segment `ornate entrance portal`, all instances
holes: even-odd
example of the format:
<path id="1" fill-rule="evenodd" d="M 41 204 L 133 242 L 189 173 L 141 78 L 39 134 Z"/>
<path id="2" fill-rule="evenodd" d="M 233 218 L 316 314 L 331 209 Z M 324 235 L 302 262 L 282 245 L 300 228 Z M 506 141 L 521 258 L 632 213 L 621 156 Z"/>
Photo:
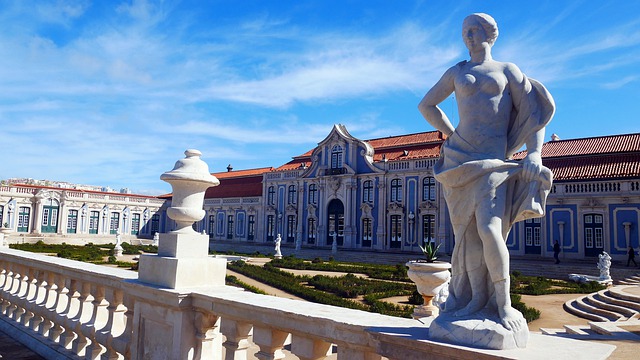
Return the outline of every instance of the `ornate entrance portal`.
<path id="1" fill-rule="evenodd" d="M 327 245 L 332 245 L 334 232 L 337 232 L 337 245 L 342 247 L 344 239 L 344 206 L 342 202 L 338 199 L 334 199 L 329 203 L 328 208 L 328 220 Z"/>

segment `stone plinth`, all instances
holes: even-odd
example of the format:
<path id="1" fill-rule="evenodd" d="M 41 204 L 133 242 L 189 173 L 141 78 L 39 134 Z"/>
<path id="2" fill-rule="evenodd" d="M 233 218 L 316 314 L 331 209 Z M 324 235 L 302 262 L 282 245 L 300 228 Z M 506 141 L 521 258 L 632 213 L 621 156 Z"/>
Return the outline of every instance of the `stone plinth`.
<path id="1" fill-rule="evenodd" d="M 157 255 L 141 255 L 139 262 L 139 281 L 152 284 L 165 288 L 174 288 L 197 287 L 219 285 L 224 285 L 226 270 L 226 260 L 208 256 L 208 247 L 209 239 L 207 235 L 178 233 L 160 234 L 159 251 Z"/>
<path id="2" fill-rule="evenodd" d="M 429 339 L 437 341 L 441 341 L 454 344 L 487 349 L 513 349 L 526 347 L 529 336 L 529 331 L 526 326 L 522 329 L 518 331 L 511 331 L 506 329 L 501 323 L 497 314 L 484 310 L 470 316 L 464 317 L 456 317 L 449 313 L 441 313 L 431 324 L 429 331 Z"/>

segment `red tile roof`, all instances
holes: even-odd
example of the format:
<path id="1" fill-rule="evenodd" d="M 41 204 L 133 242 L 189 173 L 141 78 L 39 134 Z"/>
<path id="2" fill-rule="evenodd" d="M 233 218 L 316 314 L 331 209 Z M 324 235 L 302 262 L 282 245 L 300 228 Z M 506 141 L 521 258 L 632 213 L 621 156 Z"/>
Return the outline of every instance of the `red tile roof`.
<path id="1" fill-rule="evenodd" d="M 594 137 L 553 141 L 543 144 L 542 153 L 543 163 L 553 171 L 555 180 L 608 179 L 618 179 L 634 177 L 640 177 L 640 133 L 628 134 Z M 514 159 L 522 159 L 527 155 L 525 150 L 514 155 Z"/>
<path id="2" fill-rule="evenodd" d="M 553 141 L 548 142 L 543 145 L 542 154 L 543 158 L 572 156 L 616 153 L 635 152 L 640 151 L 640 132 L 633 134 L 629 134 L 573 139 Z M 514 159 L 523 159 L 527 151 L 514 154 Z"/>
<path id="3" fill-rule="evenodd" d="M 553 171 L 554 177 L 554 181 L 592 179 L 620 179 L 633 177 L 637 178 L 640 177 L 640 153 L 632 153 L 634 154 L 599 155 L 589 156 L 554 158 L 543 158 L 543 163 Z"/>
<path id="4" fill-rule="evenodd" d="M 262 168 L 232 171 L 228 172 L 214 173 L 213 175 L 219 179 L 221 185 L 214 187 L 210 187 L 205 194 L 205 198 L 224 198 L 241 197 L 262 196 L 262 174 L 273 170 L 272 166 Z"/>

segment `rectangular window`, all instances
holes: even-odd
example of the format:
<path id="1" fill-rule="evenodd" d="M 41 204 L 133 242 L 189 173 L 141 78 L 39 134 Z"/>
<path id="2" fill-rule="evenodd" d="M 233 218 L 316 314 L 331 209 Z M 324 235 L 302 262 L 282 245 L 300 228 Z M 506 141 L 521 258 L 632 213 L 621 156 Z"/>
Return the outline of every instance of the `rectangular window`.
<path id="1" fill-rule="evenodd" d="M 253 241 L 255 237 L 255 215 L 250 215 L 249 214 L 248 219 L 247 238 L 249 241 Z"/>
<path id="2" fill-rule="evenodd" d="M 69 212 L 67 220 L 67 233 L 70 233 L 75 234 L 77 231 L 77 225 L 78 211 L 76 210 L 69 210 Z"/>
<path id="3" fill-rule="evenodd" d="M 100 215 L 99 211 L 91 211 L 90 213 L 89 226 L 89 233 L 92 234 L 97 234 L 98 232 L 99 217 Z"/>
<path id="4" fill-rule="evenodd" d="M 237 216 L 236 235 L 239 237 L 244 237 L 245 223 L 245 213 L 238 213 Z"/>
<path id="5" fill-rule="evenodd" d="M 593 228 L 586 228 L 585 231 L 585 247 L 588 248 L 593 248 L 594 246 Z"/>
<path id="6" fill-rule="evenodd" d="M 57 208 L 53 208 L 51 211 L 51 226 L 53 227 L 57 226 L 57 220 L 58 210 Z"/>
<path id="7" fill-rule="evenodd" d="M 307 243 L 310 244 L 315 244 L 316 238 L 316 230 L 317 232 L 316 225 L 316 220 L 313 218 L 309 218 L 308 221 L 308 234 Z"/>
<path id="8" fill-rule="evenodd" d="M 151 233 L 154 234 L 159 232 L 159 229 L 160 215 L 156 213 L 156 214 L 153 215 L 151 221 Z"/>
<path id="9" fill-rule="evenodd" d="M 596 248 L 602 248 L 604 247 L 603 240 L 603 229 L 599 227 L 594 229 L 595 230 L 594 237 L 594 244 Z"/>
<path id="10" fill-rule="evenodd" d="M 372 243 L 372 219 L 370 218 L 363 218 L 362 229 L 362 246 L 365 247 L 371 247 Z"/>
<path id="11" fill-rule="evenodd" d="M 209 215 L 209 220 L 208 233 L 210 237 L 212 237 L 214 233 L 215 227 L 215 216 L 213 215 Z"/>
<path id="12" fill-rule="evenodd" d="M 111 215 L 110 224 L 110 234 L 115 234 L 118 232 L 119 228 L 119 213 L 115 212 L 114 211 Z"/>
<path id="13" fill-rule="evenodd" d="M 4 218 L 3 216 L 4 212 L 4 206 L 0 205 L 0 225 L 4 225 L 4 220 L 3 222 Z"/>
<path id="14" fill-rule="evenodd" d="M 540 227 L 535 227 L 534 230 L 533 239 L 535 247 L 536 246 L 541 246 L 540 229 Z"/>
<path id="15" fill-rule="evenodd" d="M 30 208 L 28 207 L 20 207 L 19 209 L 18 218 L 18 222 L 17 231 L 20 232 L 28 232 L 29 230 L 30 214 Z"/>
<path id="16" fill-rule="evenodd" d="M 422 242 L 423 246 L 430 242 L 435 242 L 435 215 L 427 214 L 428 215 L 423 215 L 422 220 L 423 235 Z"/>
<path id="17" fill-rule="evenodd" d="M 43 211 L 42 222 L 42 226 L 49 226 L 49 222 L 50 208 L 44 208 Z"/>
<path id="18" fill-rule="evenodd" d="M 268 215 L 267 218 L 267 241 L 274 241 L 275 237 L 275 216 L 273 215 Z"/>
<path id="19" fill-rule="evenodd" d="M 317 202 L 317 187 L 315 184 L 311 184 L 309 185 L 308 200 L 309 204 L 316 204 Z"/>
<path id="20" fill-rule="evenodd" d="M 525 230 L 525 242 L 526 246 L 532 246 L 533 244 L 533 236 L 532 227 L 526 227 Z"/>
<path id="21" fill-rule="evenodd" d="M 401 215 L 391 215 L 390 220 L 390 227 L 391 225 L 390 232 L 391 239 L 390 248 L 400 248 L 402 240 L 402 228 Z"/>
<path id="22" fill-rule="evenodd" d="M 287 218 L 287 242 L 293 242 L 295 241 L 296 223 L 296 216 L 294 215 L 289 215 Z"/>
<path id="23" fill-rule="evenodd" d="M 137 235 L 139 234 L 140 226 L 140 214 L 136 213 L 135 213 L 133 214 L 132 214 L 131 233 L 131 235 Z"/>
<path id="24" fill-rule="evenodd" d="M 233 237 L 233 228 L 234 220 L 233 215 L 228 215 L 227 218 L 227 239 L 232 239 Z"/>

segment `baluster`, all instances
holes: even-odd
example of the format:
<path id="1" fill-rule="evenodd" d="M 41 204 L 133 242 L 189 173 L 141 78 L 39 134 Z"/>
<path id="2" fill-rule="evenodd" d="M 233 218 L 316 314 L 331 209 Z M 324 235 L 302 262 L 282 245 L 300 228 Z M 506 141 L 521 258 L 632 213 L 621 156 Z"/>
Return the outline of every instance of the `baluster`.
<path id="1" fill-rule="evenodd" d="M 12 267 L 10 283 L 10 286 L 7 291 L 11 300 L 9 305 L 6 309 L 6 317 L 13 319 L 14 317 L 14 313 L 18 308 L 15 302 L 15 297 L 16 291 L 20 289 L 21 268 L 22 267 L 18 264 L 13 263 L 11 267 Z"/>
<path id="2" fill-rule="evenodd" d="M 112 310 L 113 316 L 113 324 L 111 330 L 106 325 L 102 331 L 108 338 L 104 345 L 107 347 L 107 360 L 118 359 L 118 352 L 124 355 L 125 359 L 131 358 L 131 336 L 133 332 L 133 307 L 135 300 L 129 296 L 124 294 L 121 290 L 116 290 L 114 293 L 115 298 L 114 302 L 119 301 L 124 304 L 125 311 L 123 317 L 121 311 Z M 120 305 L 116 302 L 115 306 L 120 309 Z M 123 327 L 124 327 L 124 331 L 120 332 Z"/>
<path id="3" fill-rule="evenodd" d="M 38 331 L 39 334 L 45 337 L 49 337 L 49 331 L 52 325 L 51 313 L 49 309 L 53 308 L 57 292 L 57 286 L 55 283 L 55 274 L 51 272 L 47 272 L 45 276 L 46 281 L 47 285 L 45 287 L 45 296 L 39 308 L 38 312 L 42 318 L 42 322 Z"/>
<path id="4" fill-rule="evenodd" d="M 104 349 L 96 338 L 97 332 L 102 328 L 102 324 L 104 324 L 105 308 L 109 305 L 105 299 L 105 288 L 101 285 L 94 285 L 95 289 L 93 294 L 92 309 L 92 314 L 90 320 L 86 323 L 87 330 L 91 343 L 85 348 L 85 357 L 89 359 L 94 359 L 98 358 L 100 353 L 102 353 Z"/>
<path id="5" fill-rule="evenodd" d="M 384 359 L 382 356 L 370 351 L 363 349 L 358 349 L 350 347 L 346 344 L 338 344 L 337 359 L 340 360 L 380 360 Z"/>
<path id="6" fill-rule="evenodd" d="M 254 355 L 260 360 L 275 360 L 284 358 L 285 354 L 281 351 L 289 333 L 273 329 L 261 327 L 254 327 L 253 341 L 261 350 Z"/>
<path id="7" fill-rule="evenodd" d="M 126 319 L 125 317 L 127 309 L 123 303 L 124 292 L 120 289 L 111 289 L 107 298 L 109 305 L 107 308 L 108 314 L 108 318 L 106 323 L 102 330 L 90 341 L 98 341 L 96 338 L 100 339 L 107 350 L 106 355 L 107 359 L 118 359 L 119 356 L 117 352 L 113 347 L 113 339 L 118 337 L 126 331 Z"/>
<path id="8" fill-rule="evenodd" d="M 62 334 L 61 343 L 65 348 L 70 349 L 72 341 L 75 339 L 76 335 L 73 329 L 73 325 L 72 320 L 77 314 L 79 307 L 79 301 L 78 299 L 80 295 L 77 290 L 78 286 L 77 280 L 70 278 L 67 296 L 67 305 L 63 311 L 60 314 L 58 318 L 61 324 L 64 328 L 64 333 Z"/>
<path id="9" fill-rule="evenodd" d="M 13 297 L 14 301 L 14 311 L 11 317 L 14 320 L 18 323 L 22 322 L 22 317 L 25 312 L 24 306 L 22 305 L 20 300 L 25 298 L 28 292 L 28 288 L 30 280 L 29 275 L 29 268 L 21 265 L 18 269 L 19 276 L 17 279 L 17 288 L 14 293 Z"/>
<path id="10" fill-rule="evenodd" d="M 227 340 L 222 344 L 226 351 L 225 360 L 247 360 L 247 352 L 250 345 L 248 338 L 252 328 L 252 324 L 225 318 L 222 320 L 221 329 Z"/>
<path id="11" fill-rule="evenodd" d="M 291 352 L 302 360 L 317 360 L 326 359 L 328 355 L 331 355 L 332 344 L 317 338 L 316 339 L 305 336 L 292 334 Z"/>
<path id="12" fill-rule="evenodd" d="M 221 345 L 220 324 L 220 318 L 214 314 L 207 312 L 195 311 L 195 316 L 194 321 L 196 329 L 196 346 L 193 359 L 207 359 L 212 357 L 216 358 L 220 358 L 221 354 Z"/>
<path id="13" fill-rule="evenodd" d="M 59 315 L 66 306 L 68 299 L 67 300 L 68 289 L 66 285 L 66 280 L 63 274 L 55 274 L 55 282 L 56 286 L 54 303 L 50 309 L 50 320 L 52 320 L 53 324 L 49 331 L 49 339 L 55 342 L 59 342 L 61 333 L 63 329 L 61 325 Z"/>
<path id="14" fill-rule="evenodd" d="M 38 270 L 35 277 L 34 286 L 35 287 L 33 296 L 31 300 L 29 300 L 29 309 L 32 315 L 29 324 L 25 323 L 24 325 L 28 327 L 35 332 L 39 332 L 39 327 L 43 320 L 43 318 L 41 315 L 42 306 L 46 297 L 47 290 L 45 286 L 46 272 Z"/>
<path id="15" fill-rule="evenodd" d="M 79 307 L 77 314 L 70 322 L 70 328 L 73 328 L 77 336 L 72 345 L 72 351 L 80 356 L 84 355 L 85 349 L 88 342 L 86 337 L 82 330 L 83 330 L 83 324 L 89 320 L 92 313 L 91 283 L 87 282 L 83 282 L 81 288 L 78 299 Z"/>

